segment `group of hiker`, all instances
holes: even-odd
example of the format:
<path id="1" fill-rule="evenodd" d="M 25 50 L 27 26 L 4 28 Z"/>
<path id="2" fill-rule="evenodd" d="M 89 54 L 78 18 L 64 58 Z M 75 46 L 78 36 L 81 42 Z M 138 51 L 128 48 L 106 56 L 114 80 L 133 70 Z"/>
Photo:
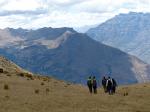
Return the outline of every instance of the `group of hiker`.
<path id="1" fill-rule="evenodd" d="M 102 85 L 104 89 L 104 92 L 107 93 L 107 91 L 110 95 L 115 93 L 116 92 L 116 88 L 117 84 L 114 78 L 109 78 L 111 77 L 106 78 L 105 75 L 102 80 Z"/>
<path id="2" fill-rule="evenodd" d="M 105 93 L 109 93 L 109 95 L 111 95 L 115 93 L 116 92 L 116 88 L 117 84 L 114 78 L 109 77 L 105 77 L 105 75 L 102 79 L 101 83 L 103 87 Z M 91 77 L 93 76 L 90 76 L 87 81 L 87 85 L 89 89 L 89 92 L 92 93 L 96 94 L 97 92 L 97 81 L 95 76 Z"/>

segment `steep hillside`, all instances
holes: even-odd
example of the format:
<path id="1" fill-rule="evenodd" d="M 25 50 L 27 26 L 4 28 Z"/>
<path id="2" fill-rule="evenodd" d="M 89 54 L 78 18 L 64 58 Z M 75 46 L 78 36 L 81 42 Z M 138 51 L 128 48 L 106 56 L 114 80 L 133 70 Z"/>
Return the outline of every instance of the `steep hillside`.
<path id="1" fill-rule="evenodd" d="M 150 13 L 136 13 L 132 12 L 128 14 L 122 14 L 118 15 L 111 19 L 99 25 L 98 27 L 88 30 L 87 33 L 90 37 L 103 43 L 120 49 L 124 51 L 134 55 L 138 57 L 148 63 L 150 63 L 150 23 Z"/>
<path id="2" fill-rule="evenodd" d="M 24 70 L 15 64 L 4 57 L 0 56 L 0 68 L 2 72 L 3 74 L 3 72 L 6 73 L 15 73 L 28 72 Z"/>
<path id="3" fill-rule="evenodd" d="M 150 99 L 149 101 L 150 93 L 150 84 L 147 83 L 138 85 L 126 86 L 119 87 L 116 94 L 115 95 L 111 95 L 105 94 L 101 88 L 98 89 L 98 94 L 90 94 L 88 91 L 87 87 L 79 85 L 75 85 L 54 79 L 49 77 L 45 77 L 39 76 L 37 75 L 28 77 L 26 76 L 15 74 L 7 73 L 0 73 L 0 112 L 55 112 L 149 112 L 150 108 Z M 13 65 L 12 69 L 16 69 Z"/>
<path id="4" fill-rule="evenodd" d="M 90 38 L 84 34 L 78 33 L 69 28 L 64 28 L 52 29 L 53 33 L 56 29 L 56 35 L 58 31 L 64 31 L 61 35 L 53 37 L 53 35 L 46 35 L 40 32 L 40 37 L 37 32 L 42 30 L 51 32 L 51 27 L 46 30 L 43 30 L 47 28 L 43 28 L 44 29 L 39 29 L 35 31 L 32 35 L 37 35 L 31 38 L 25 37 L 19 37 L 26 39 L 18 44 L 13 44 L 8 47 L 6 46 L 0 49 L 0 53 L 12 60 L 19 65 L 24 68 L 35 73 L 44 74 L 46 75 L 53 74 L 54 77 L 68 81 L 85 84 L 86 80 L 89 75 L 94 75 L 98 78 L 100 78 L 104 75 L 109 75 L 115 78 L 119 84 L 128 84 L 140 82 L 145 82 L 150 80 L 150 66 L 146 64 L 140 60 L 119 50 L 102 44 Z M 29 34 L 34 31 L 27 30 Z M 21 35 L 16 33 L 16 37 Z M 13 29 L 17 32 L 18 30 Z M 11 32 L 14 36 L 14 30 L 13 33 Z"/>

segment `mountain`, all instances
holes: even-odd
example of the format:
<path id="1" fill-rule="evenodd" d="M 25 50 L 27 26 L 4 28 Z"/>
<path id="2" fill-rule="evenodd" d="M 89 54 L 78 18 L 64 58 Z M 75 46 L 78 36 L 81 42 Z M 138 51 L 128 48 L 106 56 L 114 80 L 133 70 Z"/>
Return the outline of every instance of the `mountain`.
<path id="1" fill-rule="evenodd" d="M 86 87 L 82 85 L 74 85 L 74 84 L 55 79 L 51 77 L 46 77 L 37 75 L 33 75 L 29 77 L 25 77 L 22 75 L 18 75 L 18 71 L 17 73 L 8 72 L 13 70 L 16 69 L 16 65 L 18 69 L 18 66 L 7 59 L 3 57 L 0 57 L 0 66 L 4 64 L 5 64 L 5 68 L 12 68 L 7 71 L 7 72 L 1 73 L 0 71 L 0 106 L 3 108 L 0 108 L 0 112 L 52 112 L 50 111 L 57 112 L 71 112 L 75 111 L 80 112 L 88 112 L 92 111 L 109 112 L 149 112 L 150 108 L 149 103 L 150 105 L 150 99 L 149 101 L 150 93 L 150 84 L 148 83 L 140 84 L 129 86 L 121 86 L 117 87 L 117 89 L 116 94 L 112 95 L 111 96 L 104 92 L 102 88 L 98 88 L 97 92 L 99 93 L 95 94 L 90 94 L 88 91 L 87 87 Z"/>
<path id="2" fill-rule="evenodd" d="M 140 82 L 145 82 L 150 80 L 150 66 L 137 58 L 133 56 L 127 54 L 115 48 L 110 47 L 102 44 L 92 39 L 85 34 L 78 33 L 71 28 L 44 28 L 35 30 L 17 29 L 13 29 L 7 28 L 6 30 L 11 34 L 11 38 L 19 38 L 24 40 L 17 41 L 12 43 L 8 45 L 3 45 L 0 49 L 0 53 L 10 59 L 17 64 L 25 69 L 35 73 L 48 75 L 53 74 L 54 77 L 68 81 L 85 84 L 86 80 L 89 75 L 95 75 L 99 79 L 101 79 L 103 75 L 109 75 L 115 78 L 119 84 L 130 84 Z M 27 32 L 25 34 L 21 32 Z M 31 35 L 33 36 L 28 36 Z"/>
<path id="3" fill-rule="evenodd" d="M 75 30 L 80 33 L 84 33 L 88 31 L 90 28 L 93 28 L 99 25 L 96 24 L 94 25 L 87 25 L 79 27 L 74 27 Z"/>
<path id="4" fill-rule="evenodd" d="M 90 37 L 105 44 L 118 48 L 122 50 L 138 57 L 148 63 L 150 63 L 150 35 L 150 13 L 139 13 L 131 12 L 127 14 L 120 14 L 109 20 L 105 22 L 94 28 L 88 30 L 87 33 Z"/>

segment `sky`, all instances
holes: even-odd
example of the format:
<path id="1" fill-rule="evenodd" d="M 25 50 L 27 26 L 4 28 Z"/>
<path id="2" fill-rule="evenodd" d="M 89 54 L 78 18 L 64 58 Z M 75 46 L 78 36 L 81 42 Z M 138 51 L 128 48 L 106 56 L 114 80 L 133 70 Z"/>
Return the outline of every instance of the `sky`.
<path id="1" fill-rule="evenodd" d="M 0 0 L 0 28 L 12 27 L 13 28 L 19 28 L 19 27 L 31 29 L 45 27 L 79 27 L 88 26 L 92 25 L 99 24 L 121 13 L 136 12 L 150 12 L 150 0 Z"/>

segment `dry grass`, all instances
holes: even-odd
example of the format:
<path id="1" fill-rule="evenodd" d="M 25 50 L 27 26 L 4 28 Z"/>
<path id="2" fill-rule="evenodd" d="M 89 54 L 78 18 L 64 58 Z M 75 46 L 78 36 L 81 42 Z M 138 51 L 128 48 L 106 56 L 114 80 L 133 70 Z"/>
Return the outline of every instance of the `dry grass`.
<path id="1" fill-rule="evenodd" d="M 98 89 L 98 94 L 94 95 L 94 94 L 90 95 L 87 88 L 80 85 L 76 85 L 64 83 L 63 81 L 58 81 L 54 79 L 51 78 L 49 82 L 48 81 L 44 81 L 44 86 L 41 86 L 41 82 L 43 82 L 43 79 L 49 80 L 50 79 L 39 77 L 34 77 L 34 80 L 27 81 L 26 77 L 19 77 L 15 75 L 12 74 L 11 78 L 5 75 L 1 75 L 0 82 L 0 112 L 150 112 L 150 84 L 143 84 L 127 86 L 120 87 L 117 89 L 117 93 L 114 95 L 109 95 L 104 93 L 102 89 Z M 2 87 L 4 84 L 11 85 L 11 90 L 10 88 L 8 92 Z"/>

